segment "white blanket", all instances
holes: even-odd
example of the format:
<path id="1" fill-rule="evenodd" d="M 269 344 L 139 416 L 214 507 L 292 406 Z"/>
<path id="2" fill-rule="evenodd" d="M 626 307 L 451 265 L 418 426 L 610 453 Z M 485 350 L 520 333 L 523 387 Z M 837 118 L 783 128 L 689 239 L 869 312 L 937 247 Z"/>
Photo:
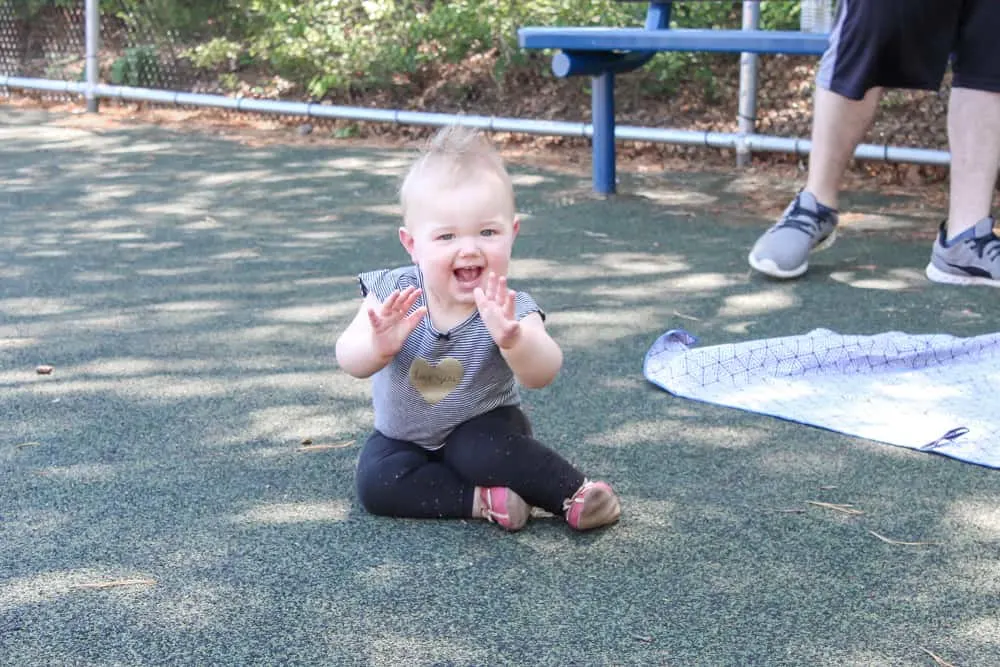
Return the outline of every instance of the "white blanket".
<path id="1" fill-rule="evenodd" d="M 1000 468 L 1000 333 L 964 338 L 947 335 L 914 335 L 892 332 L 870 336 L 844 335 L 818 328 L 808 334 L 699 348 L 695 337 L 683 330 L 668 331 L 657 339 L 644 358 L 644 375 L 651 382 L 677 396 L 760 413 L 894 445 L 927 451 L 994 468 Z"/>

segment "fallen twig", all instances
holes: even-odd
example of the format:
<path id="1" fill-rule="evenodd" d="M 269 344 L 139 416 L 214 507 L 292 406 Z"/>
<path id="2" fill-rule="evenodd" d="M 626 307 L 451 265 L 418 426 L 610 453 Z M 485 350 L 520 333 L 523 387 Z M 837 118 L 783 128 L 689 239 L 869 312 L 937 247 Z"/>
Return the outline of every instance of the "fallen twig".
<path id="1" fill-rule="evenodd" d="M 692 321 L 696 321 L 699 322 L 703 320 L 694 316 L 687 315 L 674 310 L 672 314 L 680 318 Z"/>
<path id="2" fill-rule="evenodd" d="M 801 514 L 806 512 L 807 510 L 800 508 L 790 508 L 786 509 L 780 508 L 776 508 L 771 511 L 778 513 Z"/>
<path id="3" fill-rule="evenodd" d="M 297 451 L 303 452 L 316 451 L 345 448 L 350 446 L 354 443 L 353 439 L 339 443 L 333 444 L 313 444 L 303 445 L 297 448 Z"/>
<path id="4" fill-rule="evenodd" d="M 869 533 L 878 539 L 888 544 L 907 546 L 919 546 L 938 545 L 941 543 L 935 542 L 919 542 L 899 541 L 884 536 L 874 531 L 868 530 Z"/>
<path id="5" fill-rule="evenodd" d="M 946 661 L 931 651 L 925 648 L 921 648 L 921 650 L 928 654 L 935 662 L 939 667 L 957 667 L 954 665 Z"/>
<path id="6" fill-rule="evenodd" d="M 18 449 L 41 446 L 42 442 L 32 441 L 30 442 L 26 442 L 17 444 L 14 446 Z"/>
<path id="7" fill-rule="evenodd" d="M 71 588 L 78 589 L 102 589 L 127 586 L 140 585 L 154 585 L 158 582 L 152 579 L 124 579 L 104 582 L 96 582 L 76 584 L 72 585 Z"/>
<path id="8" fill-rule="evenodd" d="M 839 504 L 816 501 L 804 501 L 808 504 L 829 509 L 850 515 L 859 515 L 864 514 L 864 512 L 853 508 L 853 505 L 849 504 Z"/>
<path id="9" fill-rule="evenodd" d="M 637 634 L 632 634 L 633 638 L 638 641 L 645 643 L 652 643 L 654 640 L 653 636 Z"/>

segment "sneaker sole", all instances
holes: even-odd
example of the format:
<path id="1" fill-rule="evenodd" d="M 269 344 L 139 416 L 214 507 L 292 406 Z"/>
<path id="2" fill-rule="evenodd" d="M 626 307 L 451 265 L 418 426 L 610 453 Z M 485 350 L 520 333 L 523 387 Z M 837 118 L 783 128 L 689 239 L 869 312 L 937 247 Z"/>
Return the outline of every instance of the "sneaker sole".
<path id="1" fill-rule="evenodd" d="M 959 275 L 945 272 L 938 268 L 933 263 L 929 263 L 925 270 L 925 275 L 930 281 L 943 284 L 960 285 L 982 285 L 994 287 L 1000 287 L 1000 281 L 988 278 Z"/>
<path id="2" fill-rule="evenodd" d="M 791 269 L 782 269 L 772 260 L 769 259 L 757 260 L 752 251 L 748 256 L 748 262 L 753 269 L 768 276 L 781 279 L 787 279 L 796 278 L 802 275 L 808 270 L 809 264 L 808 259 L 800 265 Z M 833 245 L 836 240 L 837 232 L 835 228 L 826 238 L 811 249 L 810 254 L 827 249 Z"/>

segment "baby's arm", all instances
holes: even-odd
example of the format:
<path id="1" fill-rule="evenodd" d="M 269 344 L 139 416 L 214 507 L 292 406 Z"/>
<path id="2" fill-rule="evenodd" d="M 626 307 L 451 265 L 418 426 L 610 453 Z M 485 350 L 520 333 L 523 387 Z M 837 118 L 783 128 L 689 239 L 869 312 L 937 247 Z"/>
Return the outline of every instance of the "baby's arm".
<path id="1" fill-rule="evenodd" d="M 421 290 L 410 287 L 401 292 L 395 291 L 381 304 L 372 292 L 367 295 L 351 323 L 338 339 L 336 345 L 336 355 L 339 365 L 351 375 L 357 378 L 367 378 L 385 367 L 398 352 L 409 335 L 414 330 L 426 313 L 426 307 L 417 308 L 413 313 L 407 314 L 419 296 Z"/>
<path id="2" fill-rule="evenodd" d="M 375 352 L 373 342 L 373 332 L 368 313 L 369 308 L 377 308 L 381 305 L 371 292 L 364 300 L 350 324 L 339 337 L 336 343 L 336 357 L 339 365 L 350 375 L 357 378 L 367 378 L 382 369 L 391 360 L 392 356 L 382 357 Z"/>
<path id="3" fill-rule="evenodd" d="M 505 349 L 501 347 L 501 352 L 520 384 L 527 388 L 534 389 L 545 387 L 552 382 L 560 370 L 563 359 L 561 348 L 549 335 L 545 328 L 543 320 L 537 311 L 523 317 L 520 321 L 520 330 L 513 345 Z"/>

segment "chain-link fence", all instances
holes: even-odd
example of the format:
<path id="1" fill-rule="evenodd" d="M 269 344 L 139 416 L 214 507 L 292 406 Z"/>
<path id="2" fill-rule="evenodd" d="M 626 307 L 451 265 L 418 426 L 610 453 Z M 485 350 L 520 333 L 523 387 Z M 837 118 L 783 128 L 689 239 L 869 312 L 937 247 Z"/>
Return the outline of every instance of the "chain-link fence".
<path id="1" fill-rule="evenodd" d="M 33 11 L 28 3 L 11 0 L 0 0 L 0 74 L 14 75 L 55 80 L 82 80 L 85 65 L 84 14 L 82 2 L 63 7 L 52 6 Z"/>
<path id="2" fill-rule="evenodd" d="M 213 26 L 224 26 L 231 19 L 219 11 L 219 15 L 198 14 L 196 18 L 160 15 L 167 3 L 152 1 L 111 0 L 100 3 L 100 36 L 97 60 L 99 67 L 98 81 L 106 84 L 158 89 L 197 91 L 206 88 L 191 60 L 191 51 L 211 38 L 211 33 L 219 31 Z M 0 75 L 73 82 L 84 82 L 86 57 L 84 0 L 41 3 L 24 0 L 0 0 Z M 180 20 L 200 20 L 197 30 L 187 25 L 190 44 L 182 44 L 172 24 Z M 38 95 L 45 98 L 66 98 L 67 94 L 41 91 Z M 0 86 L 0 93 L 10 93 Z"/>
<path id="3" fill-rule="evenodd" d="M 241 3 L 224 0 L 101 0 L 99 4 L 100 28 L 98 81 L 107 84 L 190 92 L 275 97 L 281 94 L 281 82 L 272 77 L 244 77 L 234 73 L 246 74 L 247 44 L 240 42 L 252 18 L 241 14 Z M 83 82 L 86 57 L 84 0 L 0 0 L 0 75 Z M 828 29 L 835 0 L 787 0 L 786 4 L 801 3 L 802 29 L 817 31 Z M 733 6 L 737 0 L 721 1 L 713 4 Z M 331 30 L 331 26 L 317 26 L 317 30 Z M 303 36 L 303 49 L 311 48 Z M 284 61 L 293 60 L 291 54 L 283 56 Z M 331 60 L 329 70 L 336 69 Z"/>
<path id="4" fill-rule="evenodd" d="M 836 0 L 801 0 L 800 11 L 800 29 L 806 32 L 829 32 L 833 26 L 835 13 Z"/>
<path id="5" fill-rule="evenodd" d="M 472 10 L 446 0 L 253 0 L 99 0 L 99 41 L 94 58 L 97 89 L 85 85 L 87 64 L 86 16 L 87 0 L 0 0 L 0 95 L 79 101 L 82 94 L 92 92 L 106 104 L 116 104 L 115 99 L 153 105 L 211 108 L 228 114 L 269 113 L 290 120 L 303 117 L 338 136 L 360 122 L 431 126 L 459 122 L 493 131 L 569 137 L 592 137 L 591 119 L 547 120 L 536 104 L 526 104 L 521 117 L 507 117 L 502 77 L 517 50 L 508 43 L 518 27 L 525 25 L 523 11 L 531 2 L 468 4 L 509 12 L 501 18 L 470 15 Z M 799 127 L 778 126 L 772 136 L 751 134 L 761 125 L 691 131 L 628 125 L 629 138 L 700 147 L 708 145 L 800 154 L 809 149 L 793 136 L 805 134 Z M 787 0 L 766 5 L 784 29 L 826 32 L 831 25 L 836 0 Z M 748 5 L 736 0 L 678 2 L 675 19 L 697 17 L 696 27 L 716 24 L 712 16 L 720 15 L 728 27 Z M 859 146 L 863 159 L 942 164 L 949 160 L 946 151 L 897 147 L 886 144 Z M 716 89 L 711 68 L 669 67 L 669 53 L 645 69 L 666 63 L 650 77 L 684 76 Z M 640 26 L 644 4 L 596 0 L 605 12 L 618 12 L 618 18 Z M 440 89 L 451 91 L 447 109 L 434 108 L 423 100 Z M 465 107 L 466 101 L 479 102 L 492 90 L 493 111 Z M 793 90 L 778 97 L 783 109 L 802 107 Z M 757 89 L 757 73 L 740 80 L 740 95 Z M 456 57 L 464 57 L 469 67 L 464 72 L 454 66 Z M 743 108 L 735 117 L 758 118 L 760 114 Z M 531 18 L 546 24 L 548 14 L 534 13 Z M 367 95 L 359 105 L 353 96 L 359 90 Z M 907 144 L 926 142 L 922 132 Z M 494 63 L 487 72 L 477 61 Z M 546 82 L 533 73 L 535 85 Z"/>

